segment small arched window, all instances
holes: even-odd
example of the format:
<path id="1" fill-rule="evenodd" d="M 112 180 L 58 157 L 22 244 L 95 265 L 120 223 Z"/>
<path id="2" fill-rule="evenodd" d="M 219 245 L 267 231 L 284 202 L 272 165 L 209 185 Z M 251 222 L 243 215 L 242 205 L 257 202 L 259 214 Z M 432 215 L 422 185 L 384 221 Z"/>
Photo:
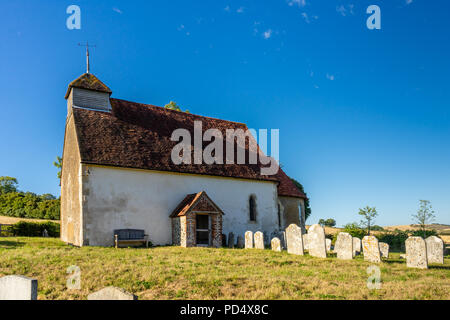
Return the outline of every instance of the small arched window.
<path id="1" fill-rule="evenodd" d="M 256 200 L 254 195 L 251 195 L 249 199 L 249 211 L 250 221 L 256 221 Z"/>

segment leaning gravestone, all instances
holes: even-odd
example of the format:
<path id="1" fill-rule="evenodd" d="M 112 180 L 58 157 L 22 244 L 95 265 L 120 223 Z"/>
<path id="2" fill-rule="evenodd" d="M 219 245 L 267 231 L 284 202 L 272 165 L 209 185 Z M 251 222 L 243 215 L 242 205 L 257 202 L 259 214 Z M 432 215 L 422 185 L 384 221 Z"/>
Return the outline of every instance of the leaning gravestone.
<path id="1" fill-rule="evenodd" d="M 428 263 L 436 263 L 443 264 L 444 262 L 444 244 L 443 240 L 438 237 L 434 236 L 431 236 L 426 239 L 425 240 L 426 244 L 427 256 Z"/>
<path id="2" fill-rule="evenodd" d="M 256 249 L 264 249 L 264 237 L 262 232 L 258 231 L 254 233 L 254 245 Z"/>
<path id="3" fill-rule="evenodd" d="M 228 235 L 228 248 L 234 248 L 235 242 L 234 237 L 234 233 L 232 232 L 231 231 Z"/>
<path id="4" fill-rule="evenodd" d="M 304 250 L 309 250 L 308 241 L 308 234 L 306 233 L 302 235 L 303 245 Z"/>
<path id="5" fill-rule="evenodd" d="M 281 242 L 279 238 L 276 237 L 271 240 L 271 247 L 273 251 L 281 252 Z"/>
<path id="6" fill-rule="evenodd" d="M 326 251 L 329 252 L 331 251 L 331 246 L 332 240 L 327 238 L 325 239 L 326 243 Z"/>
<path id="7" fill-rule="evenodd" d="M 137 300 L 137 297 L 135 295 L 131 294 L 120 288 L 114 287 L 110 286 L 112 287 L 107 287 L 89 295 L 88 295 L 87 299 L 90 300 Z"/>
<path id="8" fill-rule="evenodd" d="M 381 255 L 381 257 L 386 258 L 390 257 L 389 256 L 389 244 L 383 242 L 379 242 L 379 247 Z"/>
<path id="9" fill-rule="evenodd" d="M 304 255 L 303 246 L 303 242 L 302 231 L 300 227 L 299 227 L 295 224 L 290 224 L 286 229 L 285 233 L 286 235 L 286 241 L 287 251 L 289 254 Z"/>
<path id="10" fill-rule="evenodd" d="M 353 251 L 354 251 L 353 255 L 355 256 L 360 254 L 361 252 L 361 239 L 357 238 L 358 237 L 353 237 Z"/>
<path id="11" fill-rule="evenodd" d="M 353 240 L 352 236 L 348 233 L 344 232 L 340 232 L 338 235 L 336 243 L 335 250 L 337 253 L 337 258 L 340 259 L 345 260 L 349 260 L 353 259 Z"/>
<path id="12" fill-rule="evenodd" d="M 428 269 L 427 255 L 427 251 L 426 244 L 424 239 L 420 237 L 410 237 L 405 241 L 406 255 L 406 259 L 407 267 L 424 269 Z"/>
<path id="13" fill-rule="evenodd" d="M 245 232 L 245 247 L 246 249 L 251 248 L 253 248 L 253 233 L 252 231 L 249 231 Z"/>
<path id="14" fill-rule="evenodd" d="M 11 275 L 9 276 L 5 276 L 0 278 L 0 300 L 37 300 L 37 294 L 38 280 L 30 278 L 23 276 Z"/>
<path id="15" fill-rule="evenodd" d="M 372 236 L 364 236 L 362 240 L 362 245 L 363 249 L 364 259 L 366 261 L 377 263 L 381 262 L 381 256 L 379 247 L 378 240 L 376 237 Z"/>
<path id="16" fill-rule="evenodd" d="M 222 234 L 222 247 L 227 247 L 227 239 L 225 234 Z"/>
<path id="17" fill-rule="evenodd" d="M 242 236 L 238 235 L 237 238 L 237 248 L 244 248 L 245 244 L 244 238 Z"/>
<path id="18" fill-rule="evenodd" d="M 313 224 L 308 230 L 308 239 L 309 255 L 316 257 L 325 258 L 326 258 L 326 253 L 325 234 L 324 229 L 318 224 Z"/>

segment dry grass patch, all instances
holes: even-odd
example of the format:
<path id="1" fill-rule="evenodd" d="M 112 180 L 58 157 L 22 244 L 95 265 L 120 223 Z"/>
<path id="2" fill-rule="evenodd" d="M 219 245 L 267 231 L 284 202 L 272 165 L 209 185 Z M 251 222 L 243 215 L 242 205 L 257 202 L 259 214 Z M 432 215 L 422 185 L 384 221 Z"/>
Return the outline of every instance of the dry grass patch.
<path id="1" fill-rule="evenodd" d="M 333 257 L 322 259 L 305 256 L 289 255 L 285 252 L 278 253 L 267 250 L 258 250 L 166 247 L 127 249 L 88 247 L 78 248 L 69 246 L 56 239 L 34 238 L 0 238 L 0 275 L 19 274 L 37 278 L 39 282 L 39 299 L 86 299 L 88 294 L 110 285 L 121 287 L 138 295 L 140 299 L 446 299 L 450 299 L 450 260 L 447 256 L 444 266 L 432 266 L 427 270 L 407 269 L 404 262 L 395 254 L 387 261 L 381 264 L 382 290 L 369 290 L 366 286 L 367 276 L 366 269 L 370 265 L 359 257 L 352 261 L 341 261 Z M 67 270 L 70 265 L 76 265 L 81 268 L 82 290 L 66 290 Z"/>

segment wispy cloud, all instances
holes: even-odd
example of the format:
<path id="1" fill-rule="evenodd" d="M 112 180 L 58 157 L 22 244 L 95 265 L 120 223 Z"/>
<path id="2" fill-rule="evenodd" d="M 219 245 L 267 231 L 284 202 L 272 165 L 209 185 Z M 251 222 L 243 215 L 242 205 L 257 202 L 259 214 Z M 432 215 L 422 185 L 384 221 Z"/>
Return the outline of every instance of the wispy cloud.
<path id="1" fill-rule="evenodd" d="M 310 21 L 310 20 L 307 13 L 304 12 L 301 14 L 306 23 L 308 23 L 309 25 Z"/>
<path id="2" fill-rule="evenodd" d="M 224 11 L 229 12 L 230 12 L 230 8 L 231 9 L 229 5 L 227 5 L 224 9 Z"/>
<path id="3" fill-rule="evenodd" d="M 268 39 L 271 38 L 273 31 L 270 29 L 266 30 L 268 31 L 263 32 L 263 35 L 264 39 Z"/>
<path id="4" fill-rule="evenodd" d="M 289 0 L 287 1 L 289 6 L 293 6 L 304 7 L 306 4 L 306 0 Z"/>
<path id="5" fill-rule="evenodd" d="M 354 6 L 353 4 L 348 4 L 350 5 L 341 5 L 336 7 L 336 11 L 342 15 L 343 16 L 354 15 L 354 10 L 353 12 Z"/>
<path id="6" fill-rule="evenodd" d="M 119 8 L 113 7 L 113 9 L 111 9 L 117 13 L 122 14 L 123 13 Z"/>
<path id="7" fill-rule="evenodd" d="M 406 5 L 408 5 L 412 3 L 414 1 L 412 0 L 405 0 Z"/>
<path id="8" fill-rule="evenodd" d="M 239 13 L 243 13 L 244 11 L 244 7 L 241 7 L 237 9 L 236 12 Z"/>
<path id="9" fill-rule="evenodd" d="M 335 80 L 335 76 L 331 74 L 328 74 L 327 72 L 326 77 L 327 79 L 331 81 Z"/>

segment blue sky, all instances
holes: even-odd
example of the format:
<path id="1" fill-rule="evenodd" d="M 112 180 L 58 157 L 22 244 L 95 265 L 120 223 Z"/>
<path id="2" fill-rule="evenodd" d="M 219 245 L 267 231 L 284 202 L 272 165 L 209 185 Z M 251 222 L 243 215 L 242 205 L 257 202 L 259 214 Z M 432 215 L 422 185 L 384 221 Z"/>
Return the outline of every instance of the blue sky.
<path id="1" fill-rule="evenodd" d="M 378 207 L 377 225 L 412 224 L 411 216 L 417 209 L 419 199 L 431 200 L 439 223 L 450 223 L 450 81 L 450 27 L 448 23 L 450 1 L 405 0 L 371 1 L 298 0 L 176 1 L 19 1 L 0 2 L 0 68 L 2 76 L 0 80 L 0 175 L 17 176 L 22 190 L 59 195 L 59 187 L 52 161 L 62 153 L 66 108 L 64 96 L 68 83 L 86 71 L 84 50 L 76 45 L 87 40 L 98 47 L 91 50 L 91 71 L 112 89 L 113 97 L 162 106 L 172 100 L 193 113 L 247 123 L 250 128 L 280 129 L 280 157 L 284 170 L 302 183 L 311 199 L 312 215 L 308 223 L 316 222 L 321 218 L 335 218 L 339 225 L 358 220 L 358 208 L 368 205 Z M 381 30 L 368 30 L 366 8 L 373 3 L 381 7 Z M 68 30 L 66 9 L 71 3 L 81 7 L 81 30 Z"/>

